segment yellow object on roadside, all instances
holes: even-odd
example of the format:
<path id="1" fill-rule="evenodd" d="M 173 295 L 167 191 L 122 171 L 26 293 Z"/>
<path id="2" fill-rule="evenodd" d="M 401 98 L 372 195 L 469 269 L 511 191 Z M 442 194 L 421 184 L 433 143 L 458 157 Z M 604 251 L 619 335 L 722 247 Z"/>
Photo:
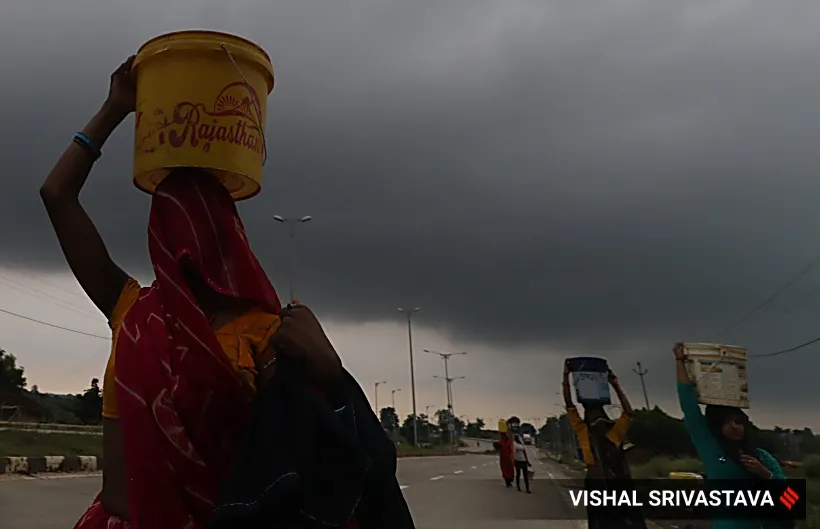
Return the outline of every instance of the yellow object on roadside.
<path id="1" fill-rule="evenodd" d="M 703 477 L 699 474 L 691 472 L 669 472 L 669 479 L 692 479 L 703 480 Z"/>

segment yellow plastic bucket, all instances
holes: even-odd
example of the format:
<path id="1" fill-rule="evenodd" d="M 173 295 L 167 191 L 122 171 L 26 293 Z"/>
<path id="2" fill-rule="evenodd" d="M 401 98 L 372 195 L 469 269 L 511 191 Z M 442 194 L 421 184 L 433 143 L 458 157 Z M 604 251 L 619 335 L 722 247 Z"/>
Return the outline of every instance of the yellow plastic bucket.
<path id="1" fill-rule="evenodd" d="M 151 194 L 173 168 L 192 167 L 208 170 L 222 181 L 235 200 L 250 198 L 260 192 L 263 166 L 267 158 L 265 135 L 266 104 L 268 95 L 274 88 L 274 71 L 268 55 L 257 45 L 240 37 L 212 31 L 181 31 L 156 37 L 143 45 L 138 52 L 133 65 L 136 76 L 136 103 L 134 169 L 134 184 L 142 190 Z"/>

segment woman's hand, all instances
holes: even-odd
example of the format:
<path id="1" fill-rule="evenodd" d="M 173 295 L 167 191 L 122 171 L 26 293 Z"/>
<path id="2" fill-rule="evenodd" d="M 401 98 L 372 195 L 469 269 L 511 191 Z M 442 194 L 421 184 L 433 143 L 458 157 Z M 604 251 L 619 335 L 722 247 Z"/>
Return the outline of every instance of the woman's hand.
<path id="1" fill-rule="evenodd" d="M 570 365 L 569 360 L 566 360 L 564 364 L 564 369 L 562 385 L 563 390 L 563 394 L 566 406 L 569 407 L 573 406 L 571 393 L 570 382 L 569 384 Z"/>
<path id="2" fill-rule="evenodd" d="M 619 385 L 619 380 L 618 378 L 611 369 L 609 370 L 608 371 L 608 380 L 610 384 L 614 387 L 620 386 Z"/>
<path id="3" fill-rule="evenodd" d="M 679 342 L 674 345 L 673 350 L 674 356 L 676 360 L 684 360 L 684 344 L 681 342 Z"/>
<path id="4" fill-rule="evenodd" d="M 135 78 L 132 70 L 133 62 L 136 56 L 131 56 L 112 73 L 108 97 L 105 103 L 105 108 L 118 118 L 123 119 L 132 112 L 134 112 L 136 104 L 136 87 Z"/>
<path id="5" fill-rule="evenodd" d="M 771 478 L 772 472 L 763 465 L 757 458 L 747 455 L 741 455 L 740 460 L 741 463 L 746 470 L 758 477 L 765 479 Z"/>
<path id="6" fill-rule="evenodd" d="M 268 345 L 276 351 L 277 356 L 282 355 L 297 358 L 303 362 L 313 382 L 323 389 L 330 389 L 340 378 L 342 371 L 342 365 L 341 360 L 316 317 L 307 306 L 291 304 L 280 313 L 282 321 L 280 327 L 271 338 Z"/>

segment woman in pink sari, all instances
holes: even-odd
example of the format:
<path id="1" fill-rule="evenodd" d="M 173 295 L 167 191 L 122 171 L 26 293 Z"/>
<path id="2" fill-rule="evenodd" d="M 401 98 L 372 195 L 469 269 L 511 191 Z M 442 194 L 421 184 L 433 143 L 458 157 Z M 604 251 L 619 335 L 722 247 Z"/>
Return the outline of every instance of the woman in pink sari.
<path id="1" fill-rule="evenodd" d="M 511 489 L 515 475 L 514 461 L 513 443 L 508 432 L 500 433 L 499 450 L 499 459 L 502 476 L 507 487 Z"/>
<path id="2" fill-rule="evenodd" d="M 108 136 L 135 108 L 135 89 L 130 58 L 112 74 L 109 96 L 102 108 L 70 144 L 41 187 L 41 195 L 69 266 L 85 292 L 111 323 L 113 345 L 104 387 L 103 420 L 104 469 L 102 491 L 77 524 L 77 529 L 202 529 L 210 518 L 250 418 L 254 395 L 274 375 L 278 355 L 300 359 L 312 385 L 321 393 L 331 392 L 343 373 L 341 361 L 313 313 L 304 305 L 281 307 L 275 291 L 250 248 L 242 222 L 226 188 L 216 178 L 188 169 L 176 170 L 159 185 L 152 201 L 148 229 L 149 252 L 156 280 L 143 288 L 112 260 L 101 237 L 79 201 L 79 194 Z"/>

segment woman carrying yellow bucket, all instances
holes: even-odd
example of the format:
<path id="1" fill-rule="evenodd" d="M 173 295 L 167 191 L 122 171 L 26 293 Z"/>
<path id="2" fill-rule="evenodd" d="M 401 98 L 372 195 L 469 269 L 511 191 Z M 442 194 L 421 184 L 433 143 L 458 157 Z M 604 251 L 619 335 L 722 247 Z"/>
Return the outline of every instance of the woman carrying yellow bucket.
<path id="1" fill-rule="evenodd" d="M 160 46 L 150 44 L 112 73 L 108 98 L 86 127 L 76 135 L 43 184 L 40 193 L 69 266 L 87 295 L 107 318 L 112 330 L 112 349 L 104 380 L 103 397 L 104 489 L 75 527 L 79 528 L 199 529 L 206 526 L 251 415 L 251 404 L 256 391 L 272 385 L 277 369 L 295 357 L 303 367 L 309 384 L 324 395 L 338 386 L 343 371 L 340 359 L 313 313 L 304 305 L 290 304 L 283 310 L 274 289 L 251 250 L 233 199 L 256 193 L 265 149 L 248 140 L 251 128 L 263 136 L 264 108 L 259 98 L 224 99 L 207 107 L 207 90 L 197 88 L 186 95 L 169 88 L 167 94 L 143 88 L 156 72 L 169 74 L 168 83 L 191 83 L 166 69 L 184 58 L 222 73 L 238 70 L 246 93 L 272 88 L 272 69 L 254 63 L 255 45 L 238 46 L 236 37 L 195 32 L 186 38 L 165 38 Z M 138 144 L 154 146 L 136 154 L 136 184 L 153 194 L 148 226 L 149 251 L 156 279 L 150 287 L 142 287 L 112 260 L 100 235 L 79 200 L 79 194 L 108 137 L 136 108 Z M 207 131 L 192 121 L 196 113 L 210 115 Z M 215 41 L 230 42 L 229 60 Z"/>

